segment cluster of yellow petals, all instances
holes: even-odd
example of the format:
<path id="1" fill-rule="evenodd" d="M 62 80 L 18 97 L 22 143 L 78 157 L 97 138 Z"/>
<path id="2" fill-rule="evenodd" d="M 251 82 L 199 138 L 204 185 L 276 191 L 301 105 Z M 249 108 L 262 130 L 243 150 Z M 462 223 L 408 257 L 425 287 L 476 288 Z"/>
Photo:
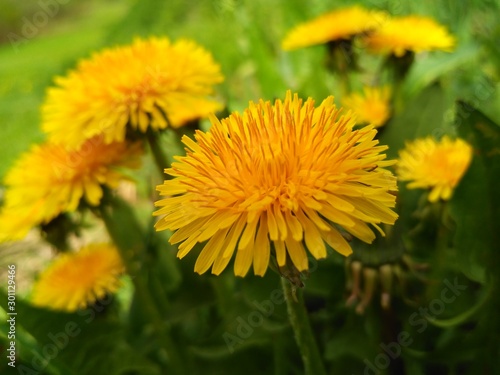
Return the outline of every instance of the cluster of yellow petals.
<path id="1" fill-rule="evenodd" d="M 389 101 L 391 93 L 389 87 L 384 87 L 380 88 L 376 87 L 364 87 L 363 93 L 353 93 L 343 98 L 342 103 L 345 108 L 353 111 L 356 116 L 356 122 L 359 124 L 371 124 L 377 128 L 383 126 L 390 117 L 390 103 Z"/>
<path id="2" fill-rule="evenodd" d="M 46 223 L 61 213 L 75 211 L 83 197 L 89 205 L 98 206 L 103 194 L 102 184 L 114 189 L 125 176 L 117 167 L 139 168 L 142 148 L 140 143 L 117 142 L 106 144 L 102 137 L 95 137 L 86 141 L 78 150 L 68 151 L 65 147 L 49 143 L 34 146 L 19 158 L 17 162 L 7 174 L 4 180 L 6 187 L 3 206 L 0 212 L 0 242 L 20 239 L 24 237 L 30 229 L 36 225 Z"/>
<path id="3" fill-rule="evenodd" d="M 411 16 L 392 18 L 381 24 L 376 30 L 365 37 L 364 42 L 370 51 L 374 53 L 393 54 L 398 57 L 403 56 L 408 50 L 416 53 L 434 50 L 452 51 L 455 44 L 455 40 L 453 36 L 449 34 L 445 27 L 439 24 L 432 19 L 424 16 L 411 15 Z"/>
<path id="4" fill-rule="evenodd" d="M 359 6 L 353 6 L 329 12 L 309 21 L 300 24 L 291 30 L 285 37 L 282 43 L 283 50 L 289 50 L 316 45 L 338 40 L 349 39 L 356 35 L 364 33 L 374 29 L 386 19 L 387 15 L 383 12 L 365 9 Z"/>
<path id="5" fill-rule="evenodd" d="M 243 114 L 235 113 L 220 121 L 212 115 L 212 126 L 208 132 L 196 131 L 195 140 L 183 137 L 188 155 L 178 158 L 166 172 L 174 178 L 157 187 L 164 198 L 156 202 L 158 209 L 155 214 L 161 217 L 155 226 L 157 230 L 169 229 L 175 232 L 170 239 L 171 244 L 180 243 L 178 257 L 182 258 L 198 243 L 208 241 L 199 255 L 195 267 L 195 272 L 204 273 L 212 266 L 212 273 L 221 274 L 236 251 L 234 270 L 236 275 L 245 276 L 252 264 L 255 275 L 263 275 L 268 267 L 272 253 L 280 267 L 291 261 L 299 271 L 308 270 L 307 248 L 316 259 L 327 257 L 326 243 L 341 254 L 348 255 L 353 251 L 341 232 L 345 231 L 369 243 L 376 237 L 369 224 L 381 231 L 377 224 L 384 223 L 393 224 L 398 216 L 391 209 L 395 204 L 396 179 L 385 167 L 392 164 L 382 152 L 388 148 L 375 141 L 376 130 L 371 125 L 353 131 L 354 122 L 350 112 L 342 116 L 330 96 L 315 108 L 312 98 L 304 101 L 288 92 L 284 101 L 251 103 Z"/>
<path id="6" fill-rule="evenodd" d="M 287 33 L 282 42 L 282 49 L 290 50 L 342 40 L 350 40 L 354 37 L 359 36 L 363 38 L 364 44 L 370 52 L 382 54 L 393 54 L 398 57 L 402 56 L 408 51 L 417 52 L 436 50 L 451 51 L 455 45 L 455 39 L 444 27 L 429 17 L 414 15 L 399 17 L 390 17 L 387 13 L 368 9 L 356 5 L 331 11 L 296 26 Z"/>
<path id="7" fill-rule="evenodd" d="M 418 188 L 426 188 L 431 190 L 428 197 L 429 201 L 434 202 L 440 199 L 448 201 L 451 197 L 454 189 L 466 171 L 472 159 L 473 153 L 473 149 L 468 143 L 461 139 L 452 140 L 448 136 L 444 136 L 439 142 L 431 137 L 416 140 L 407 144 L 405 149 L 399 152 L 400 159 L 397 165 L 397 170 L 398 178 L 402 181 L 410 181 L 407 187 L 411 189 Z"/>
<path id="8" fill-rule="evenodd" d="M 108 49 L 95 54 L 89 59 L 81 61 L 76 69 L 67 75 L 56 79 L 56 86 L 49 89 L 42 110 L 42 129 L 47 133 L 51 142 L 63 144 L 71 148 L 78 148 L 84 140 L 103 133 L 106 143 L 125 140 L 127 126 L 145 133 L 148 128 L 155 130 L 163 129 L 169 126 L 178 127 L 191 120 L 203 117 L 222 108 L 220 103 L 210 98 L 213 93 L 213 86 L 223 80 L 219 65 L 215 63 L 211 54 L 190 40 L 180 40 L 172 44 L 168 38 L 151 38 L 147 40 L 137 39 L 132 45 Z"/>
<path id="9" fill-rule="evenodd" d="M 124 269 L 119 253 L 114 246 L 107 244 L 91 244 L 73 253 L 63 253 L 40 275 L 33 289 L 31 298 L 33 305 L 54 310 L 72 312 L 83 308 L 110 293 L 116 292 L 120 286 L 119 278 Z"/>

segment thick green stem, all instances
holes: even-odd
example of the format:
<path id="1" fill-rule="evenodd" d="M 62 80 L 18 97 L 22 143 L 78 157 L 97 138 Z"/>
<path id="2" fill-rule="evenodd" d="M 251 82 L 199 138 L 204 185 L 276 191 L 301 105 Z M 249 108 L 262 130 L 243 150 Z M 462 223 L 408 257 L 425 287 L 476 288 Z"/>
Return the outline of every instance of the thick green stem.
<path id="1" fill-rule="evenodd" d="M 396 115 L 402 112 L 404 108 L 404 102 L 402 92 L 403 82 L 404 81 L 401 80 L 394 82 L 392 88 L 393 86 L 391 97 L 392 95 L 392 103 L 393 111 Z"/>
<path id="2" fill-rule="evenodd" d="M 292 286 L 288 280 L 281 278 L 281 282 L 287 306 L 289 319 L 293 330 L 295 334 L 296 341 L 300 351 L 304 365 L 306 375 L 326 375 L 326 373 L 320 353 L 315 340 L 304 303 L 301 289 L 294 291 Z"/>
<path id="3" fill-rule="evenodd" d="M 344 97 L 348 95 L 351 91 L 350 79 L 349 74 L 350 71 L 347 59 L 340 48 L 337 48 L 334 52 L 335 56 L 333 57 L 337 63 L 337 71 L 339 79 L 341 94 Z"/>
<path id="4" fill-rule="evenodd" d="M 408 51 L 402 56 L 398 57 L 394 55 L 390 55 L 387 60 L 387 65 L 390 72 L 390 76 L 392 80 L 392 85 L 393 89 L 392 98 L 393 111 L 397 114 L 401 112 L 404 108 L 404 103 L 403 88 L 404 82 L 412 65 L 414 61 L 415 55 L 413 52 Z"/>
<path id="5" fill-rule="evenodd" d="M 164 173 L 165 168 L 169 166 L 168 158 L 161 147 L 159 143 L 159 134 L 151 131 L 147 133 L 147 137 L 150 148 L 156 165 L 160 174 L 164 178 L 169 178 L 169 176 Z"/>

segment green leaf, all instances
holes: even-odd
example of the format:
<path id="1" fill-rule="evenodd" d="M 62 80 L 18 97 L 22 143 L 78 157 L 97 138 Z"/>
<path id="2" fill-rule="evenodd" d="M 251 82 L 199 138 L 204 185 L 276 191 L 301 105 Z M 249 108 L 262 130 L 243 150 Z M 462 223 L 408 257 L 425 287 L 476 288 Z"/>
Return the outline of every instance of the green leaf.
<path id="1" fill-rule="evenodd" d="M 423 137 L 434 134 L 441 135 L 449 129 L 443 129 L 442 120 L 447 108 L 445 94 L 439 85 L 435 84 L 426 88 L 419 95 L 408 102 L 402 112 L 395 114 L 393 118 L 379 131 L 379 137 L 381 145 L 388 145 L 387 155 L 391 158 L 396 157 L 398 151 L 404 147 L 406 141 L 412 140 L 418 137 Z"/>
<path id="2" fill-rule="evenodd" d="M 365 335 L 361 332 L 354 330 L 352 328 L 338 332 L 327 343 L 325 350 L 325 358 L 330 361 L 334 361 L 344 356 L 352 356 L 361 360 L 365 358 L 368 358 L 376 356 L 376 351 L 372 350 L 371 343 L 368 342 Z"/>
<path id="3" fill-rule="evenodd" d="M 24 354 L 22 358 L 30 365 L 36 357 L 45 370 L 51 369 L 50 373 L 69 375 L 111 374 L 115 375 L 128 374 L 132 371 L 137 371 L 142 374 L 155 375 L 160 373 L 157 367 L 137 351 L 132 349 L 125 338 L 125 328 L 110 315 L 109 307 L 110 301 L 99 303 L 77 313 L 65 313 L 42 309 L 32 306 L 22 300 L 16 299 L 16 327 L 22 332 L 29 332 L 36 342 L 25 341 L 26 335 L 20 336 L 21 342 L 30 352 Z M 1 301 L 7 301 L 7 296 L 4 291 L 0 291 Z"/>
<path id="4" fill-rule="evenodd" d="M 43 357 L 43 349 L 29 333 L 20 325 L 16 324 L 15 339 L 16 365 L 17 371 L 6 365 L 5 370 L 0 366 L 0 373 L 2 373 L 8 369 L 13 372 L 5 372 L 6 373 L 19 373 L 24 367 L 28 373 L 30 369 L 34 369 L 33 360 Z M 52 361 L 47 363 L 43 373 L 57 375 L 74 375 L 74 372 L 69 368 L 56 361 Z M 7 351 L 10 345 L 11 339 L 8 338 L 9 326 L 6 319 L 0 323 L 0 346 L 4 347 Z"/>
<path id="5" fill-rule="evenodd" d="M 474 147 L 474 156 L 470 166 L 457 187 L 450 203 L 450 212 L 456 223 L 455 245 L 458 253 L 458 261 L 462 271 L 471 279 L 485 283 L 486 275 L 498 272 L 498 247 L 500 231 L 500 226 L 498 220 L 500 213 L 500 129 L 498 125 L 478 111 L 463 102 L 458 102 L 458 112 L 457 123 L 459 135 Z"/>
<path id="6" fill-rule="evenodd" d="M 457 51 L 450 53 L 436 53 L 424 59 L 418 59 L 408 75 L 404 84 L 403 93 L 405 97 L 409 97 L 413 96 L 439 78 L 447 73 L 451 72 L 464 64 L 477 59 L 481 50 L 479 46 L 473 43 L 461 46 Z"/>

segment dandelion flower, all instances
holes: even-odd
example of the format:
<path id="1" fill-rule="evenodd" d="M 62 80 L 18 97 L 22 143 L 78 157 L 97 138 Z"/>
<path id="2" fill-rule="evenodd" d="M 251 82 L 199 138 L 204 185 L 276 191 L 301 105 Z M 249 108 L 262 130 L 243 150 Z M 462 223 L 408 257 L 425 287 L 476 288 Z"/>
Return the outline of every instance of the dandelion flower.
<path id="1" fill-rule="evenodd" d="M 126 177 L 116 168 L 121 167 L 135 168 L 139 167 L 142 150 L 140 143 L 131 144 L 120 142 L 105 144 L 102 137 L 96 137 L 86 141 L 78 151 L 68 151 L 62 146 L 47 143 L 33 146 L 31 150 L 22 155 L 15 165 L 7 174 L 4 181 L 6 188 L 3 207 L 0 212 L 0 242 L 20 239 L 24 237 L 31 228 L 37 225 L 46 223 L 61 213 L 75 211 L 83 197 L 89 205 L 95 206 L 99 204 L 103 194 L 102 185 L 114 188 L 118 186 L 119 181 Z"/>
<path id="2" fill-rule="evenodd" d="M 431 190 L 428 198 L 430 202 L 435 202 L 440 199 L 449 200 L 454 189 L 466 171 L 472 159 L 472 147 L 462 139 L 451 140 L 449 137 L 445 136 L 438 142 L 431 137 L 419 139 L 407 144 L 405 149 L 399 152 L 400 159 L 397 165 L 397 172 L 398 176 L 401 181 L 410 181 L 407 187 L 411 189 L 418 188 L 426 188 Z"/>
<path id="3" fill-rule="evenodd" d="M 47 97 L 42 109 L 42 127 L 52 142 L 63 144 L 71 148 L 78 148 L 84 140 L 99 134 L 104 134 L 105 142 L 123 141 L 128 127 L 144 133 L 150 128 L 154 130 L 165 129 L 168 125 L 178 127 L 191 120 L 206 116 L 210 113 L 221 109 L 221 104 L 209 98 L 213 93 L 213 85 L 223 81 L 219 65 L 215 63 L 210 53 L 192 41 L 182 40 L 172 44 L 167 38 L 153 38 L 146 40 L 137 39 L 132 45 L 104 50 L 83 61 L 65 77 L 56 78 L 56 86 L 48 90 Z"/>
<path id="4" fill-rule="evenodd" d="M 377 27 L 386 17 L 385 13 L 371 10 L 367 10 L 359 6 L 353 6 L 346 8 L 332 11 L 322 15 L 310 21 L 300 24 L 294 28 L 287 34 L 282 43 L 282 48 L 286 50 L 291 50 L 325 43 L 340 40 L 350 40 L 353 36 L 367 32 Z"/>
<path id="5" fill-rule="evenodd" d="M 125 269 L 116 248 L 108 244 L 91 244 L 74 253 L 63 253 L 42 273 L 34 286 L 32 294 L 32 303 L 36 306 L 49 308 L 53 310 L 72 312 L 83 308 L 110 293 L 116 292 L 120 285 L 119 277 Z"/>
<path id="6" fill-rule="evenodd" d="M 307 249 L 317 259 L 327 257 L 326 243 L 343 255 L 349 255 L 353 251 L 340 232 L 339 227 L 366 242 L 370 242 L 376 237 L 368 223 L 379 230 L 378 223 L 393 224 L 397 216 L 391 209 L 395 203 L 396 179 L 385 167 L 392 164 L 381 152 L 387 149 L 374 140 L 376 132 L 372 125 L 353 131 L 354 122 L 350 113 L 342 116 L 333 103 L 333 97 L 329 97 L 316 108 L 311 97 L 304 102 L 288 91 L 284 102 L 276 100 L 274 106 L 269 102 L 250 103 L 242 115 L 236 112 L 221 121 L 211 115 L 212 128 L 207 132 L 196 131 L 195 140 L 184 137 L 187 155 L 179 158 L 166 173 L 174 177 L 156 188 L 164 198 L 155 203 L 158 209 L 154 214 L 162 216 L 156 224 L 156 230 L 170 229 L 175 232 L 170 239 L 171 244 L 180 243 L 177 257 L 182 258 L 197 244 L 208 240 L 195 263 L 195 271 L 202 274 L 212 267 L 212 273 L 219 275 L 224 269 L 236 251 L 234 270 L 236 275 L 245 276 L 252 264 L 255 275 L 265 275 L 272 253 L 280 267 L 293 264 L 300 272 L 308 269 Z"/>
<path id="7" fill-rule="evenodd" d="M 369 50 L 374 53 L 393 54 L 398 57 L 402 57 L 407 51 L 418 53 L 423 51 L 440 50 L 450 52 L 454 48 L 455 40 L 453 36 L 449 34 L 445 27 L 439 24 L 432 19 L 427 17 L 413 15 L 404 17 L 390 19 L 385 22 L 372 33 L 366 36 L 365 42 Z"/>
<path id="8" fill-rule="evenodd" d="M 353 111 L 356 116 L 356 120 L 358 124 L 371 124 L 377 128 L 385 124 L 390 116 L 390 104 L 389 106 L 390 91 L 388 87 L 379 88 L 371 87 L 365 87 L 362 94 L 354 93 L 344 98 L 342 101 L 343 106 Z"/>

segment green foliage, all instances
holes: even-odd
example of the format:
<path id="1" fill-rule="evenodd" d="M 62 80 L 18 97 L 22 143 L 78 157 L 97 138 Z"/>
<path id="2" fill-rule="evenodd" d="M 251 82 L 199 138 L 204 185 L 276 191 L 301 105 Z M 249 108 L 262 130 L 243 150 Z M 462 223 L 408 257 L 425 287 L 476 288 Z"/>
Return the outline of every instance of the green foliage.
<path id="1" fill-rule="evenodd" d="M 16 304 L 16 327 L 21 332 L 29 332 L 30 340 L 19 340 L 21 345 L 17 348 L 21 362 L 16 365 L 26 371 L 32 370 L 50 374 L 93 374 L 97 373 L 124 374 L 135 372 L 154 375 L 161 373 L 155 365 L 146 359 L 130 346 L 125 339 L 125 327 L 116 320 L 116 301 L 111 296 L 75 314 L 62 313 L 36 308 L 20 300 Z M 7 297 L 6 292 L 0 291 L 3 309 L 8 310 L 6 305 Z"/>
<path id="2" fill-rule="evenodd" d="M 356 259 L 378 273 L 374 297 L 363 315 L 355 314 L 353 306 L 347 306 L 349 267 L 331 248 L 327 259 L 312 263 L 303 293 L 307 315 L 327 373 L 427 374 L 431 373 L 458 374 L 499 373 L 500 324 L 496 315 L 500 308 L 499 288 L 500 144 L 499 48 L 498 3 L 494 1 L 447 2 L 365 1 L 359 3 L 397 15 L 416 13 L 430 15 L 447 24 L 458 38 L 458 49 L 452 53 L 431 53 L 418 58 L 396 92 L 393 116 L 379 133 L 380 144 L 388 145 L 387 156 L 394 160 L 407 141 L 426 136 L 458 135 L 474 147 L 474 159 L 448 204 L 429 205 L 425 190 L 410 190 L 400 182 L 398 194 L 398 223 L 370 246 L 353 241 Z M 103 220 L 127 264 L 128 280 L 117 296 L 110 296 L 75 314 L 66 314 L 33 307 L 23 295 L 17 297 L 17 367 L 34 369 L 34 359 L 51 357 L 37 373 L 51 375 L 119 374 L 304 374 L 304 368 L 277 275 L 271 270 L 263 277 L 234 278 L 231 265 L 219 276 L 194 274 L 193 270 L 199 246 L 181 261 L 175 257 L 177 246 L 167 243 L 171 232 L 154 232 L 150 197 L 158 180 L 153 167 L 148 163 L 137 176 L 142 201 L 131 206 L 108 191 L 105 204 L 93 214 Z M 165 35 L 174 39 L 191 38 L 210 50 L 221 65 L 225 80 L 217 89 L 229 112 L 245 108 L 250 100 L 282 98 L 287 88 L 319 102 L 332 93 L 340 104 L 341 78 L 326 68 L 327 50 L 323 45 L 290 52 L 281 51 L 280 42 L 290 27 L 337 6 L 323 1 L 278 0 L 156 1 L 101 1 L 70 8 L 49 22 L 46 30 L 16 49 L 7 41 L 0 47 L 0 114 L 3 120 L 0 176 L 4 175 L 19 154 L 33 143 L 42 141 L 39 108 L 47 89 L 56 75 L 63 75 L 82 58 L 103 47 L 129 43 L 137 36 Z M 353 74 L 352 86 L 358 88 L 376 78 L 381 61 L 358 48 L 360 70 Z M 23 5 L 7 2 L 2 33 L 20 29 L 23 15 L 32 15 L 38 5 Z M 390 309 L 380 308 L 381 263 L 389 263 L 393 274 Z M 0 288 L 0 348 L 8 348 L 7 293 Z M 183 151 L 178 132 L 165 132 L 161 141 L 170 162 Z M 0 373 L 12 371 L 1 358 Z M 411 264 L 400 259 L 402 253 L 414 260 Z M 456 298 L 447 303 L 442 294 Z M 53 346 L 58 353 L 50 355 Z"/>
<path id="3" fill-rule="evenodd" d="M 500 227 L 497 219 L 499 214 L 498 195 L 500 187 L 500 126 L 466 103 L 458 102 L 458 110 L 457 125 L 459 134 L 474 146 L 474 158 L 471 165 L 455 193 L 455 197 L 451 203 L 452 214 L 457 226 L 455 240 L 461 269 L 469 278 L 484 283 L 489 272 L 488 279 L 496 273 L 494 265 L 498 265 L 498 256 L 495 251 L 499 240 L 499 233 Z"/>

